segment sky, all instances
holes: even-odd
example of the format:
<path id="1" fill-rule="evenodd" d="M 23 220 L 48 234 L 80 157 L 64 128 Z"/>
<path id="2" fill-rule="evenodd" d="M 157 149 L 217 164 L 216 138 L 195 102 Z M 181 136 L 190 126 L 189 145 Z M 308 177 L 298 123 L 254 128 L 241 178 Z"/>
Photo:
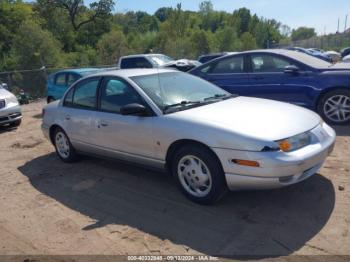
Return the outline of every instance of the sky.
<path id="1" fill-rule="evenodd" d="M 252 12 L 260 16 L 267 18 L 275 19 L 293 28 L 301 26 L 306 26 L 315 28 L 318 34 L 323 34 L 325 29 L 327 34 L 337 32 L 338 18 L 340 18 L 340 31 L 344 31 L 345 21 L 345 17 L 348 13 L 347 27 L 350 28 L 350 0 L 286 0 L 212 0 L 213 5 L 215 10 L 220 10 L 230 12 L 241 7 L 249 8 Z M 199 4 L 202 0 L 117 0 L 114 12 L 139 11 L 145 11 L 152 14 L 160 7 L 175 7 L 177 3 L 181 3 L 184 10 L 190 10 L 197 11 Z M 87 4 L 93 0 L 88 0 L 84 2 Z"/>

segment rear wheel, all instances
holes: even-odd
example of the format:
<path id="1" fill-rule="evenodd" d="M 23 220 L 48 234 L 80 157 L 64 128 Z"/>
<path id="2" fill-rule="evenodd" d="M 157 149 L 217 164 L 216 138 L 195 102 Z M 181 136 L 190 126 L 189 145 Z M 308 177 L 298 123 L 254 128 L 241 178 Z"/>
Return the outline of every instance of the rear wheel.
<path id="1" fill-rule="evenodd" d="M 212 204 L 221 198 L 227 190 L 224 174 L 220 163 L 215 154 L 203 146 L 197 145 L 191 145 L 179 149 L 175 154 L 172 165 L 172 173 L 176 180 L 180 188 L 187 198 L 195 202 L 202 204 Z"/>
<path id="2" fill-rule="evenodd" d="M 52 97 L 48 97 L 47 99 L 47 103 L 50 103 L 55 101 L 56 100 Z"/>
<path id="3" fill-rule="evenodd" d="M 343 125 L 350 124 L 350 91 L 348 90 L 339 89 L 327 93 L 323 95 L 318 104 L 317 111 L 326 122 L 333 125 Z"/>
<path id="4" fill-rule="evenodd" d="M 75 162 L 77 159 L 77 154 L 74 148 L 70 142 L 68 137 L 64 131 L 60 128 L 56 128 L 55 130 L 53 139 L 57 155 L 59 156 L 61 160 L 68 163 Z"/>

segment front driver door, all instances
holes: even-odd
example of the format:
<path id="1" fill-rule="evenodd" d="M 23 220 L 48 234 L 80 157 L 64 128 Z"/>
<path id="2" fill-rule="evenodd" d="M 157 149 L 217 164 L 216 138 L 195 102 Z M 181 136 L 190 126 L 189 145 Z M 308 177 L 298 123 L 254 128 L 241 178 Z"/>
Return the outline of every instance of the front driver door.
<path id="1" fill-rule="evenodd" d="M 122 115 L 119 110 L 127 104 L 136 103 L 147 106 L 141 96 L 136 92 L 132 86 L 122 79 L 115 77 L 105 77 L 99 91 L 99 111 L 95 113 L 95 118 L 93 135 L 95 139 L 95 144 L 106 154 L 110 154 L 128 160 L 136 158 L 147 161 L 147 158 L 153 159 L 154 155 L 153 122 L 151 111 L 149 116 Z"/>
<path id="2" fill-rule="evenodd" d="M 253 92 L 252 91 L 252 96 L 293 103 L 300 105 L 305 105 L 305 102 L 308 98 L 308 91 L 310 91 L 310 74 L 304 70 L 304 66 L 286 57 L 275 54 L 258 53 L 258 54 L 250 54 L 251 62 L 251 66 L 250 79 Z M 294 66 L 299 69 L 297 73 L 285 73 L 286 66 Z"/>

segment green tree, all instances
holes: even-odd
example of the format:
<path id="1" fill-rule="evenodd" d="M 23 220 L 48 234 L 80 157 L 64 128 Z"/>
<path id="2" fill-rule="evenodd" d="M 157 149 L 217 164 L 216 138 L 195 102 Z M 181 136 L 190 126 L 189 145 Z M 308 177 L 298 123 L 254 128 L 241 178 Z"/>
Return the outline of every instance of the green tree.
<path id="1" fill-rule="evenodd" d="M 246 32 L 242 34 L 241 39 L 241 50 L 249 50 L 256 49 L 257 47 L 256 40 L 254 36 L 250 33 L 248 32 Z"/>
<path id="2" fill-rule="evenodd" d="M 195 55 L 195 57 L 198 57 L 200 55 L 206 54 L 210 52 L 210 45 L 208 37 L 207 38 L 207 33 L 203 30 L 198 30 L 193 33 L 191 37 L 191 42 L 193 46 L 193 51 Z"/>
<path id="3" fill-rule="evenodd" d="M 62 65 L 61 54 L 61 46 L 59 42 L 54 38 L 51 32 L 44 30 L 36 23 L 32 21 L 28 21 L 19 27 L 17 34 L 13 42 L 13 50 L 14 54 L 17 58 L 17 68 L 25 69 L 38 68 L 43 66 L 50 67 L 54 67 Z"/>
<path id="4" fill-rule="evenodd" d="M 11 49 L 13 43 L 13 39 L 14 39 L 17 33 L 20 26 L 28 20 L 32 19 L 33 14 L 32 10 L 31 5 L 16 1 L 14 2 L 0 0 L 0 59 L 8 55 Z"/>
<path id="5" fill-rule="evenodd" d="M 293 28 L 291 35 L 291 39 L 294 41 L 302 40 L 312 38 L 310 37 L 316 36 L 316 33 L 314 28 L 302 27 L 300 27 L 294 30 Z"/>
<path id="6" fill-rule="evenodd" d="M 129 50 L 127 43 L 126 38 L 122 31 L 114 29 L 110 32 L 102 36 L 102 37 L 97 44 L 97 54 L 99 58 L 99 62 L 105 65 L 111 65 L 115 64 L 118 59 L 123 55 L 128 54 Z"/>
<path id="7" fill-rule="evenodd" d="M 51 5 L 62 9 L 66 11 L 69 17 L 72 26 L 75 31 L 78 31 L 83 25 L 94 22 L 98 19 L 104 19 L 111 14 L 112 10 L 113 10 L 114 4 L 113 0 L 100 0 L 97 2 L 92 2 L 89 4 L 89 8 L 84 5 L 83 0 L 47 0 L 47 5 Z"/>

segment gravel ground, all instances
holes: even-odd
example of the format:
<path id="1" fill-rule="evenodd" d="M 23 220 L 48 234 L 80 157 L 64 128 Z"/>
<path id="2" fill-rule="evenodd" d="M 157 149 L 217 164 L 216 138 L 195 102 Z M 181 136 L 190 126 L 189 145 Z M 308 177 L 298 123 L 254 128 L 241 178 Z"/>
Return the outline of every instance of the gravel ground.
<path id="1" fill-rule="evenodd" d="M 81 254 L 108 255 L 122 254 L 165 255 L 209 254 L 221 257 L 228 257 L 238 255 L 257 255 L 263 258 L 274 256 L 301 255 L 350 255 L 350 127 L 337 128 L 337 143 L 334 151 L 318 174 L 299 184 L 282 189 L 267 191 L 232 192 L 215 206 L 201 206 L 187 201 L 178 190 L 170 177 L 165 174 L 117 162 L 85 157 L 80 162 L 73 164 L 64 164 L 55 155 L 53 146 L 44 138 L 40 130 L 42 101 L 23 106 L 24 119 L 20 128 L 11 130 L 4 128 L 0 128 L 0 255 L 77 255 Z"/>

